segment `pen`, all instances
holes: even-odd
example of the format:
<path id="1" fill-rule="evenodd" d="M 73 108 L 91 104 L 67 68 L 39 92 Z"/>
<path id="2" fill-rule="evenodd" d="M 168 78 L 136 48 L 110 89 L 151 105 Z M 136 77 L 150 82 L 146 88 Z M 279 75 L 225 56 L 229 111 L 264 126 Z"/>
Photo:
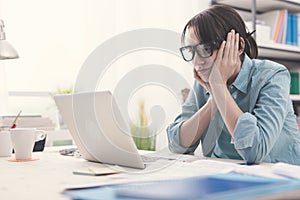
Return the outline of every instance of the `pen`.
<path id="1" fill-rule="evenodd" d="M 20 110 L 13 122 L 10 128 L 12 128 L 10 129 L 16 128 L 16 122 L 22 111 L 23 110 Z"/>

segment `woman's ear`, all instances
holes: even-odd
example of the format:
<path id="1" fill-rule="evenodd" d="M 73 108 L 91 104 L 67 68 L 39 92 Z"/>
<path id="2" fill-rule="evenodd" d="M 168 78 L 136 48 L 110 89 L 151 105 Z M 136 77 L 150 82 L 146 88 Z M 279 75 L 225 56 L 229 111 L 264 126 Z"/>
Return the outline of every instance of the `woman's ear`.
<path id="1" fill-rule="evenodd" d="M 244 38 L 240 37 L 240 44 L 239 55 L 240 55 L 244 52 L 245 46 L 245 42 Z"/>

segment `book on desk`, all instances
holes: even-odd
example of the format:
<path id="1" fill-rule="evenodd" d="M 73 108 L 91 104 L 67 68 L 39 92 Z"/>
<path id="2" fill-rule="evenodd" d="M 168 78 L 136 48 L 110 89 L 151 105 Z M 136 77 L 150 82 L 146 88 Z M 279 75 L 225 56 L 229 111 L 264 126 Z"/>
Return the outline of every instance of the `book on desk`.
<path id="1" fill-rule="evenodd" d="M 170 199 L 174 200 L 181 199 L 219 199 L 226 200 L 254 198 L 283 192 L 300 188 L 300 181 L 296 180 L 283 180 L 237 174 L 221 174 L 217 175 L 205 176 L 174 180 L 154 181 L 105 186 L 75 190 L 68 190 L 63 193 L 73 199 L 127 199 L 148 199 L 159 200 Z"/>
<path id="2" fill-rule="evenodd" d="M 47 131 L 48 130 L 54 130 L 55 128 L 55 126 L 51 119 L 48 117 L 44 117 L 40 115 L 22 115 L 20 116 L 19 116 L 17 121 L 16 122 L 17 127 L 24 128 L 36 128 L 38 129 Z M 3 127 L 10 127 L 15 119 L 17 117 L 12 115 L 13 116 L 0 116 L 0 126 Z"/>

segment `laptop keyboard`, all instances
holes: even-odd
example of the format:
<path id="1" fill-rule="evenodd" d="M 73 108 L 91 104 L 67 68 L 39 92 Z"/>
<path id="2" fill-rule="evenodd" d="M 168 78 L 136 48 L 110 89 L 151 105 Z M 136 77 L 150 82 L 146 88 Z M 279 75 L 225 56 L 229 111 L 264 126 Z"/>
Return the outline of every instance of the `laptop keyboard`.
<path id="1" fill-rule="evenodd" d="M 152 162 L 154 162 L 162 158 L 158 157 L 144 155 L 141 155 L 141 157 L 142 161 L 147 163 Z"/>

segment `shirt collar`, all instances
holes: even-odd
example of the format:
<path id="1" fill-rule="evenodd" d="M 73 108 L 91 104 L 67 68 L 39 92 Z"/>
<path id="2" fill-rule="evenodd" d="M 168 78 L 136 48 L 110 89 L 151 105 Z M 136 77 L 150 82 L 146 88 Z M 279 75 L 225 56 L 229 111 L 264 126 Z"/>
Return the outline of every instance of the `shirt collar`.
<path id="1" fill-rule="evenodd" d="M 245 53 L 244 61 L 242 65 L 241 69 L 237 77 L 233 83 L 232 85 L 242 92 L 246 94 L 247 92 L 247 88 L 249 81 L 249 75 L 251 70 L 252 64 L 251 60 Z"/>

